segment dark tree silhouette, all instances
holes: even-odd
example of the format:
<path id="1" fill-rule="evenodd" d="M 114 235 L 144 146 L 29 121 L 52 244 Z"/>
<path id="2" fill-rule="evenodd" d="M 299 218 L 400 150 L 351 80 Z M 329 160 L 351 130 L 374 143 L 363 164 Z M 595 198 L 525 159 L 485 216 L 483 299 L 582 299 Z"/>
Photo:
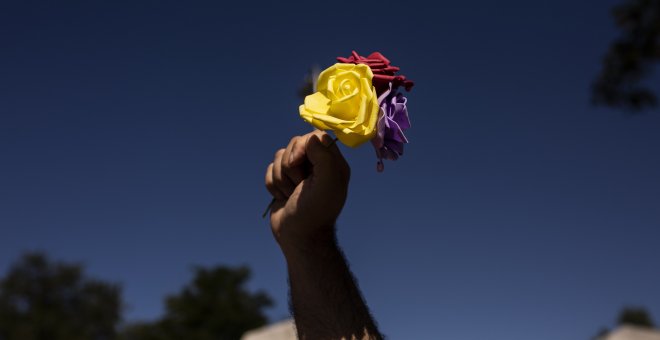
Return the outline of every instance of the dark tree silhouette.
<path id="1" fill-rule="evenodd" d="M 654 324 L 650 315 L 645 308 L 641 307 L 624 307 L 619 313 L 617 320 L 617 325 L 621 326 L 626 325 L 631 325 L 639 327 L 648 328 L 653 328 Z M 606 327 L 602 327 L 595 336 L 592 337 L 592 340 L 602 340 L 610 333 L 610 329 Z"/>
<path id="2" fill-rule="evenodd" d="M 231 268 L 219 266 L 211 269 L 196 268 L 194 277 L 191 283 L 184 287 L 180 293 L 166 298 L 166 309 L 165 316 L 160 320 L 153 323 L 145 323 L 132 325 L 125 330 L 123 338 L 127 340 L 172 340 L 176 339 L 199 340 L 237 340 L 247 331 L 262 326 L 268 321 L 262 310 L 272 305 L 271 299 L 263 292 L 249 293 L 244 286 L 250 277 L 250 270 L 246 267 Z"/>
<path id="3" fill-rule="evenodd" d="M 6 276 L 0 280 L 0 339 L 5 340 L 105 340 L 114 339 L 116 335 L 116 327 L 120 319 L 121 309 L 120 286 L 85 277 L 81 265 L 48 261 L 45 255 L 38 253 L 28 253 L 12 266 Z"/>
<path id="4" fill-rule="evenodd" d="M 642 327 L 651 328 L 655 327 L 651 317 L 647 311 L 647 310 L 641 307 L 625 307 L 620 313 L 618 319 L 618 325 L 632 325 Z"/>
<path id="5" fill-rule="evenodd" d="M 612 43 L 609 50 L 603 59 L 603 68 L 593 84 L 592 98 L 594 103 L 623 108 L 632 112 L 637 112 L 656 105 L 657 99 L 654 93 L 640 84 L 644 77 L 648 76 L 654 63 L 660 61 L 660 0 L 628 0 L 623 4 L 615 7 L 612 12 L 617 25 L 622 30 L 622 36 Z"/>

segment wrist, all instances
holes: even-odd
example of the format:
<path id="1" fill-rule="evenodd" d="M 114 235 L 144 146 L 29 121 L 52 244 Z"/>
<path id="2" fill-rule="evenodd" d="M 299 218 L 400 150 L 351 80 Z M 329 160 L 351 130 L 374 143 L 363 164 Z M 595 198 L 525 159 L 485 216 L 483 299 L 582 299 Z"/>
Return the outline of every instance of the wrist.
<path id="1" fill-rule="evenodd" d="M 338 249 L 336 238 L 334 224 L 328 226 L 309 228 L 314 230 L 308 233 L 292 235 L 288 235 L 278 238 L 278 244 L 288 262 L 295 261 L 302 259 L 312 259 L 320 257 L 324 257 Z"/>

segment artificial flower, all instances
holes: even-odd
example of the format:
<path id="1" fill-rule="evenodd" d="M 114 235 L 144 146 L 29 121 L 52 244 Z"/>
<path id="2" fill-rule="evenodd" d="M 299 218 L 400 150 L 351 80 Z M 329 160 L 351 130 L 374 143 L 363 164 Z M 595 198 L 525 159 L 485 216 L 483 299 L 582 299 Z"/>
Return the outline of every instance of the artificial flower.
<path id="1" fill-rule="evenodd" d="M 379 96 L 388 89 L 390 82 L 394 90 L 400 86 L 403 86 L 409 92 L 414 85 L 414 82 L 401 75 L 395 75 L 401 68 L 391 65 L 390 60 L 378 52 L 374 52 L 366 57 L 360 56 L 356 51 L 352 51 L 352 55 L 347 58 L 341 57 L 337 57 L 337 60 L 342 63 L 364 64 L 370 67 L 374 75 L 373 82 Z"/>
<path id="2" fill-rule="evenodd" d="M 338 63 L 320 72 L 317 84 L 317 92 L 305 97 L 304 104 L 300 105 L 299 110 L 300 116 L 315 127 L 321 130 L 332 130 L 338 139 L 347 146 L 354 147 L 372 139 L 375 135 L 379 109 L 377 92 L 372 83 L 373 73 L 370 67 L 364 64 Z"/>
<path id="3" fill-rule="evenodd" d="M 384 167 L 382 159 L 397 160 L 403 153 L 403 145 L 408 142 L 403 132 L 411 126 L 406 105 L 408 100 L 400 93 L 392 89 L 391 82 L 388 89 L 378 98 L 379 108 L 379 116 L 377 124 L 377 132 L 372 141 L 374 147 L 378 158 L 377 168 L 379 172 L 383 171 Z"/>

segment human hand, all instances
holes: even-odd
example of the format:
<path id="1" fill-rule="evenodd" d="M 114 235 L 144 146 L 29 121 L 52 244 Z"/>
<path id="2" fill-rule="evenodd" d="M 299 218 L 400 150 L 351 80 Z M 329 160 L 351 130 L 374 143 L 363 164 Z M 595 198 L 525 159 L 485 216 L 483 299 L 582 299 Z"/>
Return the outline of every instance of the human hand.
<path id="1" fill-rule="evenodd" d="M 268 190 L 274 197 L 270 218 L 272 232 L 284 251 L 290 248 L 300 248 L 310 241 L 334 241 L 334 224 L 345 203 L 350 175 L 350 168 L 336 145 L 327 133 L 317 130 L 305 135 L 292 138 L 286 149 L 281 149 L 276 152 L 273 162 L 267 167 L 265 183 Z"/>

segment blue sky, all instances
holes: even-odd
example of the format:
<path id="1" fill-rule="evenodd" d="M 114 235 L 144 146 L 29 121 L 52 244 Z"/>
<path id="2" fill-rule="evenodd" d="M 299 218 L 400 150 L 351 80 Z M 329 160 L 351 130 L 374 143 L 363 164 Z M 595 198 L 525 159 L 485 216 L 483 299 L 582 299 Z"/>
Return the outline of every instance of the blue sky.
<path id="1" fill-rule="evenodd" d="M 644 305 L 660 322 L 660 246 L 660 115 L 657 110 L 637 116 L 589 105 L 589 87 L 608 45 L 618 35 L 608 12 L 617 1 L 512 1 L 357 3 L 327 6 L 327 2 L 290 3 L 138 1 L 2 2 L 0 12 L 0 273 L 25 250 L 44 250 L 57 259 L 85 262 L 90 275 L 123 283 L 127 320 L 153 319 L 162 313 L 162 296 L 176 291 L 191 278 L 191 265 L 248 264 L 255 273 L 249 287 L 266 290 L 278 303 L 268 314 L 274 321 L 288 316 L 285 263 L 261 214 L 270 197 L 263 187 L 263 174 L 275 150 L 311 128 L 298 117 L 296 91 L 309 65 L 329 66 L 336 56 L 381 51 L 417 85 L 408 96 L 412 126 L 405 155 L 380 174 L 375 172 L 375 156 L 369 146 L 357 149 L 342 148 L 353 169 L 349 198 L 338 224 L 339 239 L 382 331 L 393 339 L 505 339 L 587 339 L 603 326 L 611 326 L 622 305 Z"/>

